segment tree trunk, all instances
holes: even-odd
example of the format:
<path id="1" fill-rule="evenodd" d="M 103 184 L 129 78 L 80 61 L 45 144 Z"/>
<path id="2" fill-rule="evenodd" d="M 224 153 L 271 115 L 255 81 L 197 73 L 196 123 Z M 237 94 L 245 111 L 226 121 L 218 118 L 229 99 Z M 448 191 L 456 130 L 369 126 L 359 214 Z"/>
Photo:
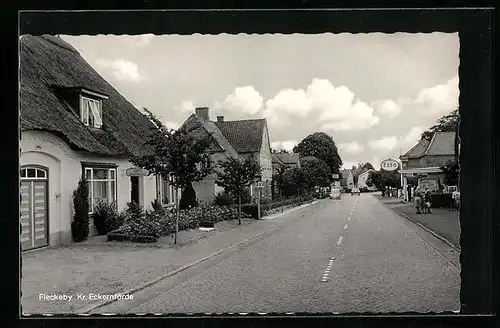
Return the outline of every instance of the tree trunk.
<path id="1" fill-rule="evenodd" d="M 280 187 L 280 193 L 281 209 L 282 214 L 284 210 L 283 206 L 284 208 L 283 199 L 283 193 Z"/>
<path id="2" fill-rule="evenodd" d="M 176 199 L 177 209 L 175 227 L 174 242 L 175 246 L 177 243 L 178 231 L 179 227 L 180 209 L 180 202 L 179 191 L 177 187 L 176 190 Z"/>
<path id="3" fill-rule="evenodd" d="M 240 195 L 238 197 L 238 224 L 241 225 L 241 192 Z"/>

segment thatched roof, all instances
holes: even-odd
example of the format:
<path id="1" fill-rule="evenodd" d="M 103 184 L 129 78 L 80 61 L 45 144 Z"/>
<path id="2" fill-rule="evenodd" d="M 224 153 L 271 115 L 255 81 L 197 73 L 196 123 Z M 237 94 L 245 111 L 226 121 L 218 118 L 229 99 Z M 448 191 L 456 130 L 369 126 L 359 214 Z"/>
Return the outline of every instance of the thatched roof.
<path id="1" fill-rule="evenodd" d="M 51 36 L 36 36 L 24 35 L 20 42 L 20 77 L 21 81 L 20 92 L 20 105 L 21 127 L 22 131 L 31 130 L 39 130 L 46 131 L 56 134 L 68 143 L 70 147 L 102 155 L 128 157 L 132 155 L 140 156 L 152 150 L 144 145 L 153 126 L 146 116 L 142 114 L 88 64 L 73 47 L 59 37 Z M 85 126 L 79 119 L 79 111 L 71 105 L 60 90 L 70 90 L 70 88 L 83 88 L 106 95 L 108 98 L 102 100 L 102 117 L 103 125 L 100 129 Z"/>

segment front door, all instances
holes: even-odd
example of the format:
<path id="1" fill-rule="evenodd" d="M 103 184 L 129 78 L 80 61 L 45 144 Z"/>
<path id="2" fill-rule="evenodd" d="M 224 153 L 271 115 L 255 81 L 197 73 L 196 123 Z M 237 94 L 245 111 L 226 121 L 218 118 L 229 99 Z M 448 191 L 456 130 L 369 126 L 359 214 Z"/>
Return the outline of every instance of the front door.
<path id="1" fill-rule="evenodd" d="M 136 203 L 139 204 L 139 177 L 135 176 L 132 176 L 131 179 L 131 201 Z"/>
<path id="2" fill-rule="evenodd" d="M 48 245 L 48 196 L 47 190 L 48 186 L 47 171 L 43 169 L 37 168 L 26 167 L 21 169 L 21 204 L 20 208 L 21 212 L 21 246 L 23 251 Z"/>

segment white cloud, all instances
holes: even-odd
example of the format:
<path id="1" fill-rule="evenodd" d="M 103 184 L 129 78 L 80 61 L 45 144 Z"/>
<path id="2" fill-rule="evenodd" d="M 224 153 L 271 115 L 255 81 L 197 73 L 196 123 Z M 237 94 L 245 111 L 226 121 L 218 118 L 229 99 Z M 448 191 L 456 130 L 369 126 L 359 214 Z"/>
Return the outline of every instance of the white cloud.
<path id="1" fill-rule="evenodd" d="M 374 104 L 377 110 L 377 112 L 390 118 L 393 118 L 399 115 L 402 111 L 402 110 L 401 106 L 394 101 L 392 100 L 385 100 L 383 101 L 375 102 Z"/>
<path id="2" fill-rule="evenodd" d="M 405 108 L 409 107 L 419 111 L 420 114 L 440 115 L 447 113 L 457 108 L 458 106 L 459 94 L 458 75 L 444 83 L 433 87 L 422 89 L 414 99 L 408 98 L 400 98 L 396 100 L 383 100 L 375 101 L 371 104 L 376 108 L 377 112 L 389 118 L 394 118 L 399 115 Z"/>
<path id="3" fill-rule="evenodd" d="M 457 76 L 449 80 L 445 84 L 437 85 L 431 88 L 426 88 L 421 90 L 415 100 L 415 104 L 424 106 L 427 112 L 434 114 L 437 113 L 444 113 L 452 111 L 458 107 L 459 89 L 458 83 L 459 81 L 458 76 Z"/>
<path id="4" fill-rule="evenodd" d="M 271 129 L 280 128 L 288 126 L 292 124 L 292 120 L 291 119 L 288 115 L 280 113 L 280 112 L 267 109 L 265 109 L 262 115 L 266 118 L 269 125 Z"/>
<path id="5" fill-rule="evenodd" d="M 284 141 L 276 141 L 271 143 L 271 148 L 274 149 L 278 150 L 282 149 L 290 151 L 292 151 L 294 147 L 298 144 L 297 140 L 288 140 Z"/>
<path id="6" fill-rule="evenodd" d="M 407 134 L 400 138 L 402 144 L 407 145 L 413 145 L 417 143 L 420 139 L 422 133 L 426 130 L 422 127 L 412 127 Z"/>
<path id="7" fill-rule="evenodd" d="M 99 67 L 107 69 L 111 69 L 113 73 L 118 79 L 126 81 L 138 82 L 146 79 L 145 77 L 140 75 L 138 68 L 138 65 L 130 61 L 123 59 L 110 60 L 104 59 L 97 59 L 96 63 Z"/>
<path id="8" fill-rule="evenodd" d="M 263 104 L 263 98 L 258 91 L 255 90 L 253 86 L 245 86 L 243 87 L 236 87 L 232 94 L 228 95 L 225 100 L 221 103 L 217 103 L 216 106 L 220 106 L 226 109 L 237 111 L 241 111 L 247 114 L 254 115 L 259 112 L 262 108 Z"/>
<path id="9" fill-rule="evenodd" d="M 221 103 L 217 105 L 239 109 L 246 113 L 254 115 L 263 109 L 263 115 L 268 119 L 270 123 L 281 127 L 291 124 L 291 116 L 303 118 L 313 112 L 317 112 L 325 130 L 360 130 L 367 129 L 379 123 L 379 118 L 374 115 L 374 110 L 371 106 L 355 97 L 353 93 L 345 86 L 334 87 L 329 80 L 314 78 L 306 89 L 283 89 L 265 103 L 263 108 L 263 97 L 251 86 L 239 87 Z"/>
<path id="10" fill-rule="evenodd" d="M 364 146 L 355 141 L 354 142 L 339 144 L 339 148 L 350 154 L 356 154 L 360 153 L 364 151 Z"/>
<path id="11" fill-rule="evenodd" d="M 283 89 L 273 98 L 267 101 L 266 107 L 269 112 L 280 112 L 288 114 L 292 114 L 300 117 L 304 117 L 308 114 L 312 107 L 310 106 L 312 105 L 307 97 L 306 93 L 302 90 Z"/>
<path id="12" fill-rule="evenodd" d="M 183 100 L 179 106 L 177 107 L 183 112 L 189 112 L 194 113 L 196 107 L 193 101 L 189 100 Z"/>
<path id="13" fill-rule="evenodd" d="M 398 145 L 399 141 L 397 137 L 396 136 L 393 136 L 389 137 L 385 137 L 377 140 L 373 140 L 368 143 L 370 147 L 370 148 L 380 150 L 391 150 L 395 148 Z"/>

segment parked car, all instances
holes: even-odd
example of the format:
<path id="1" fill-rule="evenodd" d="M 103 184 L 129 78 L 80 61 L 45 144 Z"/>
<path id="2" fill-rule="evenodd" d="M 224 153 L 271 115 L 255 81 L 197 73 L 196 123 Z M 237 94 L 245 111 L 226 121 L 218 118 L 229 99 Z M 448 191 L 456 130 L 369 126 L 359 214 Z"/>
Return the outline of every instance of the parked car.
<path id="1" fill-rule="evenodd" d="M 357 194 L 359 197 L 360 193 L 360 190 L 357 188 L 352 188 L 351 191 L 351 195 Z"/>
<path id="2" fill-rule="evenodd" d="M 330 193 L 330 199 L 341 199 L 341 190 L 339 189 L 332 189 Z"/>

